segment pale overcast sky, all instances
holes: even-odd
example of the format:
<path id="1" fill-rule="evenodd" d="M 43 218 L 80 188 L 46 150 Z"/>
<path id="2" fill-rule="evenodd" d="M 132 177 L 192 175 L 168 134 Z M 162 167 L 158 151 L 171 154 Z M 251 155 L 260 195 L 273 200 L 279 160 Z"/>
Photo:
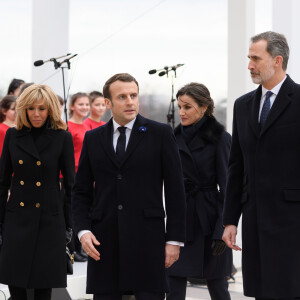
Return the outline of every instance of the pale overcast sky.
<path id="1" fill-rule="evenodd" d="M 175 89 L 191 81 L 203 82 L 210 90 L 213 98 L 217 101 L 227 97 L 227 0 L 151 0 L 145 1 L 129 0 L 125 1 L 117 0 L 104 1 L 94 0 L 70 0 L 70 39 L 69 48 L 70 52 L 79 54 L 77 59 L 72 63 L 72 70 L 68 78 L 72 78 L 71 92 L 84 91 L 88 92 L 95 89 L 101 90 L 104 83 L 111 75 L 120 72 L 128 72 L 135 76 L 141 85 L 141 93 L 163 94 L 167 96 L 171 94 L 171 80 L 157 75 L 148 75 L 148 70 L 184 62 L 184 67 L 178 69 L 178 77 L 175 83 Z M 30 83 L 32 66 L 31 47 L 31 34 L 32 0 L 0 0 L 0 38 L 1 42 L 0 53 L 0 95 L 6 93 L 7 86 L 12 78 L 21 78 Z M 270 29 L 271 22 L 259 16 L 264 9 L 261 4 L 270 5 L 271 0 L 260 0 L 260 8 L 256 17 L 260 19 L 257 31 Z M 106 39 L 113 34 L 112 38 Z"/>

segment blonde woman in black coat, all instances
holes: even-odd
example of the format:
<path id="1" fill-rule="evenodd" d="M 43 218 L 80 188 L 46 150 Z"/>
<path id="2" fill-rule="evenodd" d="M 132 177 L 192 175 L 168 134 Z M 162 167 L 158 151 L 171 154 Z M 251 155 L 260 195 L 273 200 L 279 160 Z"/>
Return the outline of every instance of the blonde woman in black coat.
<path id="1" fill-rule="evenodd" d="M 35 288 L 35 300 L 50 300 L 52 288 L 66 287 L 66 229 L 72 227 L 69 215 L 70 196 L 74 178 L 74 152 L 71 134 L 65 130 L 66 125 L 61 118 L 60 105 L 55 93 L 47 85 L 32 85 L 25 90 L 17 101 L 17 127 L 8 129 L 4 142 L 0 164 L 0 221 L 3 233 L 3 242 L 0 257 L 0 282 L 8 285 L 13 300 L 27 300 L 26 288 Z M 64 178 L 64 185 L 66 193 L 66 202 L 62 203 L 60 195 L 59 182 L 59 176 L 60 170 Z M 10 195 L 8 200 L 8 192 L 10 188 Z"/>
<path id="2" fill-rule="evenodd" d="M 167 296 L 168 300 L 185 300 L 187 277 L 206 279 L 211 299 L 216 300 L 230 300 L 226 276 L 231 274 L 232 260 L 232 252 L 222 240 L 223 228 L 222 218 L 224 199 L 224 193 L 227 176 L 227 165 L 231 141 L 231 137 L 220 123 L 213 117 L 214 103 L 210 96 L 209 90 L 203 85 L 198 83 L 191 83 L 186 85 L 177 92 L 177 98 L 181 123 L 175 130 L 176 141 L 179 147 L 183 170 L 187 203 L 187 229 L 185 246 L 181 249 L 180 258 L 169 270 L 169 277 L 170 291 Z"/>

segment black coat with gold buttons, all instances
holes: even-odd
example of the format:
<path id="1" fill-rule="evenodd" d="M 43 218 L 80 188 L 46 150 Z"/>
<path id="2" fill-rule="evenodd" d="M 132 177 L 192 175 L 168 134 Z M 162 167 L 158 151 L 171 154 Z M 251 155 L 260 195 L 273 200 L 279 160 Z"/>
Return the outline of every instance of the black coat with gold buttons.
<path id="1" fill-rule="evenodd" d="M 13 128 L 8 130 L 5 138 L 2 155 L 0 161 L 0 222 L 3 228 L 3 243 L 0 258 L 0 282 L 6 284 L 17 287 L 42 288 L 66 287 L 66 269 L 65 238 L 66 226 L 71 228 L 70 211 L 70 195 L 75 173 L 74 152 L 71 134 L 63 130 L 54 130 L 47 127 L 34 138 L 32 133 L 27 127 L 20 130 Z M 60 170 L 64 178 L 64 185 L 66 193 L 65 204 L 60 196 L 59 179 Z M 11 193 L 7 202 L 9 188 Z"/>

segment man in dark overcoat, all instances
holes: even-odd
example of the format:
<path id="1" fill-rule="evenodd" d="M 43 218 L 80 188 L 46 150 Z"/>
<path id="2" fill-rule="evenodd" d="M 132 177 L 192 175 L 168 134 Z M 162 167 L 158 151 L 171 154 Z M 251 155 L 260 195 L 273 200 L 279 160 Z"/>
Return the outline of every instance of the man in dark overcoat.
<path id="1" fill-rule="evenodd" d="M 167 288 L 165 268 L 170 266 L 178 259 L 180 246 L 185 241 L 185 199 L 181 165 L 178 148 L 171 127 L 147 119 L 139 115 L 138 84 L 134 77 L 126 73 L 115 75 L 108 80 L 103 88 L 106 105 L 112 112 L 113 118 L 105 125 L 86 133 L 84 141 L 72 196 L 72 204 L 75 229 L 84 249 L 89 256 L 87 276 L 87 293 L 93 293 L 96 300 L 109 299 L 121 299 L 122 295 L 129 291 L 133 292 L 137 299 L 146 300 L 164 299 L 164 294 Z M 165 197 L 165 208 L 163 201 L 163 186 Z M 93 200 L 93 188 L 96 193 Z"/>
<path id="2" fill-rule="evenodd" d="M 261 85 L 257 89 L 237 99 L 234 106 L 232 145 L 229 163 L 229 170 L 223 222 L 225 226 L 223 239 L 233 250 L 242 250 L 236 243 L 236 235 L 239 218 L 243 213 L 242 224 L 242 241 L 243 245 L 242 260 L 242 265 L 245 295 L 261 299 L 293 299 L 300 296 L 300 185 L 300 86 L 293 81 L 286 73 L 289 54 L 289 47 L 284 36 L 274 32 L 266 32 L 252 37 L 249 52 L 249 69 L 253 82 Z"/>

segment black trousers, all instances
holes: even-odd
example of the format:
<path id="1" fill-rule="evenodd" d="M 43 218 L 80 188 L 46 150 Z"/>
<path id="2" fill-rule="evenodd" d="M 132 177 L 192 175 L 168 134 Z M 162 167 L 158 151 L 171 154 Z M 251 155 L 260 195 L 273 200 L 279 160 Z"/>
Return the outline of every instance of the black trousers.
<path id="1" fill-rule="evenodd" d="M 9 286 L 9 289 L 11 297 L 12 300 L 28 300 L 27 293 L 27 289 L 25 288 L 21 288 L 17 287 Z M 34 300 L 51 300 L 52 290 L 51 288 L 46 288 L 48 289 L 34 289 Z"/>
<path id="2" fill-rule="evenodd" d="M 165 299 L 165 293 L 159 293 L 141 292 L 134 292 L 134 293 L 136 300 L 161 300 Z M 93 300 L 122 300 L 122 294 L 120 293 L 116 293 L 114 294 L 95 294 L 93 298 Z"/>
<path id="3" fill-rule="evenodd" d="M 221 279 L 207 280 L 206 280 L 209 293 L 212 300 L 230 300 L 231 298 L 228 289 L 228 282 L 226 278 L 219 278 Z M 169 283 L 170 291 L 167 295 L 167 300 L 185 300 L 186 296 L 186 292 L 187 278 L 183 277 L 177 277 L 169 276 L 168 281 L 169 279 Z"/>

